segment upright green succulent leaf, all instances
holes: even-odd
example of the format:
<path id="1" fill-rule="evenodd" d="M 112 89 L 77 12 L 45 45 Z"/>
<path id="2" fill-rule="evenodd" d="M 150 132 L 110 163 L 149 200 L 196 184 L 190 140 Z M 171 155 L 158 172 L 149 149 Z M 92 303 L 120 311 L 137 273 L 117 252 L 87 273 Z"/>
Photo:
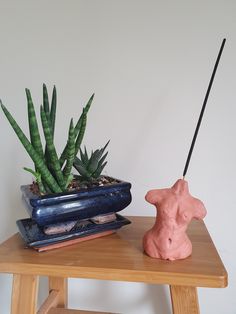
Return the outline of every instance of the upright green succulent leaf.
<path id="1" fill-rule="evenodd" d="M 28 115 L 29 127 L 31 143 L 34 148 L 39 155 L 39 156 L 43 158 L 44 154 L 39 132 L 37 120 L 34 107 L 32 100 L 31 94 L 29 89 L 26 89 L 27 102 L 28 106 Z"/>
<path id="2" fill-rule="evenodd" d="M 92 95 L 84 108 L 82 113 L 75 127 L 75 136 L 77 136 L 80 130 L 83 118 L 83 115 L 85 112 L 86 116 L 91 106 L 95 94 L 92 94 Z"/>
<path id="3" fill-rule="evenodd" d="M 79 133 L 77 136 L 75 143 L 75 155 L 77 155 L 79 149 L 85 132 L 86 126 L 87 117 L 83 109 L 82 117 L 82 121 Z M 63 151 L 60 157 L 60 163 L 61 167 L 62 167 L 67 157 L 68 153 L 68 143 L 67 143 L 64 150 Z M 76 133 L 75 131 L 74 133 Z M 75 135 L 76 137 L 76 134 Z"/>
<path id="4" fill-rule="evenodd" d="M 78 135 L 76 139 L 75 146 L 75 154 L 76 156 L 80 148 L 84 135 L 86 127 L 87 121 L 87 115 L 83 109 L 83 116 L 80 129 Z"/>
<path id="5" fill-rule="evenodd" d="M 57 93 L 56 88 L 54 85 L 53 90 L 51 105 L 50 112 L 50 117 L 52 132 L 53 137 L 54 137 L 55 125 L 56 114 L 57 100 Z"/>
<path id="6" fill-rule="evenodd" d="M 51 104 L 51 108 L 49 108 L 49 99 L 46 85 L 44 83 L 43 88 L 43 96 L 44 110 L 50 127 L 52 132 L 52 136 L 54 140 L 55 123 L 56 115 L 57 97 L 56 88 L 54 85 L 53 91 Z M 50 170 L 51 167 L 48 152 L 47 144 L 46 143 L 45 152 L 45 158 L 48 164 Z"/>
<path id="7" fill-rule="evenodd" d="M 39 155 L 27 138 L 15 120 L 10 113 L 2 103 L 0 100 L 1 107 L 5 115 L 15 132 L 20 141 L 35 164 L 37 169 L 40 173 L 42 177 L 45 181 L 49 187 L 52 192 L 57 193 L 62 192 L 62 190 L 53 177 L 46 166 L 43 160 Z"/>
<path id="8" fill-rule="evenodd" d="M 60 187 L 64 192 L 65 189 L 65 183 L 63 173 L 62 173 L 60 164 L 56 151 L 53 141 L 52 132 L 45 112 L 43 106 L 41 106 L 40 110 L 43 129 L 46 142 L 47 146 L 48 153 L 50 160 L 50 164 L 55 174 L 56 179 Z"/>
<path id="9" fill-rule="evenodd" d="M 43 84 L 43 105 L 44 111 L 46 115 L 49 126 L 51 128 L 50 111 L 49 103 L 49 99 L 48 92 L 46 84 Z M 45 150 L 44 157 L 46 161 L 46 163 L 50 171 L 51 173 L 52 171 L 52 167 L 50 163 L 50 159 L 48 151 L 47 142 L 45 145 Z"/>
<path id="10" fill-rule="evenodd" d="M 75 157 L 75 136 L 74 132 L 73 119 L 71 119 L 69 131 L 67 144 L 68 148 L 67 161 L 65 166 L 63 170 L 64 179 L 67 184 L 67 185 L 71 182 L 67 182 L 70 180 L 68 180 L 71 173 L 72 168 Z"/>
<path id="11" fill-rule="evenodd" d="M 43 84 L 43 107 L 45 112 L 48 118 L 49 112 L 50 114 L 49 104 L 49 100 L 48 93 L 47 89 L 46 84 Z"/>
<path id="12" fill-rule="evenodd" d="M 87 116 L 87 114 L 91 106 L 94 97 L 94 93 L 90 98 L 85 107 L 74 129 L 75 135 L 76 138 L 77 136 L 76 152 L 76 156 L 77 154 L 79 149 L 83 138 L 86 126 Z M 68 153 L 67 148 L 68 150 L 67 145 L 66 145 L 60 157 L 60 163 L 61 167 L 62 167 L 66 159 L 67 153 Z"/>
<path id="13" fill-rule="evenodd" d="M 72 181 L 74 177 L 73 174 L 70 174 L 67 179 L 66 184 L 67 189 L 69 185 Z"/>
<path id="14" fill-rule="evenodd" d="M 87 114 L 90 108 L 94 98 L 95 94 L 93 93 L 91 97 L 89 99 L 85 107 L 85 113 Z"/>
<path id="15" fill-rule="evenodd" d="M 47 194 L 50 194 L 54 191 L 51 191 L 51 190 L 45 181 L 45 179 L 44 181 L 42 177 L 42 183 L 45 189 Z"/>

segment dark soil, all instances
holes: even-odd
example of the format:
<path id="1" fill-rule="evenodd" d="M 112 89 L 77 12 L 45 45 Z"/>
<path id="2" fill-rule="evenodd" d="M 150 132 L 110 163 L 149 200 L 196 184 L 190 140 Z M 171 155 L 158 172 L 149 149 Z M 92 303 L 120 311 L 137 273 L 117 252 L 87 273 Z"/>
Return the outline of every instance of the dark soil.
<path id="1" fill-rule="evenodd" d="M 116 179 L 106 176 L 102 176 L 97 179 L 98 180 L 93 180 L 88 182 L 82 181 L 79 180 L 79 177 L 74 176 L 74 178 L 71 183 L 68 187 L 67 191 L 74 191 L 82 189 L 95 187 L 111 185 L 119 183 L 120 181 Z M 37 195 L 40 195 L 38 185 L 35 181 L 31 184 L 30 188 L 33 193 Z"/>
<path id="2" fill-rule="evenodd" d="M 84 188 L 88 188 L 100 186 L 109 185 L 115 184 L 120 182 L 119 180 L 106 176 L 102 176 L 97 179 L 98 180 L 93 180 L 89 182 L 82 182 L 77 179 L 76 178 L 71 181 L 73 182 L 69 185 L 68 189 L 70 190 Z"/>

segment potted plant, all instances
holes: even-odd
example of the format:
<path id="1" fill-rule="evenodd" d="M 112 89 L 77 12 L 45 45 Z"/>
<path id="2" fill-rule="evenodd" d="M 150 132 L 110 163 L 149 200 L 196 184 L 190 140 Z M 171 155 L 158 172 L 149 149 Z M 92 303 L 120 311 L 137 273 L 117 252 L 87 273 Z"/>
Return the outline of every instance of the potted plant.
<path id="1" fill-rule="evenodd" d="M 86 146 L 82 152 L 81 145 L 86 127 L 87 115 L 95 95 L 93 93 L 83 110 L 75 126 L 72 118 L 69 126 L 67 142 L 63 151 L 59 157 L 54 144 L 54 138 L 57 102 L 57 92 L 54 86 L 50 105 L 46 84 L 43 84 L 43 104 L 40 108 L 40 113 L 42 128 L 45 140 L 45 149 L 42 143 L 35 110 L 30 91 L 26 90 L 30 139 L 28 139 L 6 107 L 1 103 L 1 108 L 22 144 L 34 163 L 34 169 L 23 168 L 35 176 L 35 180 L 32 184 L 21 187 L 23 200 L 26 206 L 31 219 L 19 220 L 17 223 L 21 233 L 28 245 L 36 246 L 50 244 L 80 236 L 88 235 L 106 230 L 110 228 L 116 229 L 130 222 L 123 217 L 114 213 L 123 209 L 131 203 L 130 183 L 101 175 L 106 163 L 105 159 L 107 155 L 106 149 L 109 142 L 101 149 L 97 149 L 88 156 Z M 77 170 L 79 174 L 72 174 L 72 166 Z M 85 219 L 90 220 L 85 223 Z"/>

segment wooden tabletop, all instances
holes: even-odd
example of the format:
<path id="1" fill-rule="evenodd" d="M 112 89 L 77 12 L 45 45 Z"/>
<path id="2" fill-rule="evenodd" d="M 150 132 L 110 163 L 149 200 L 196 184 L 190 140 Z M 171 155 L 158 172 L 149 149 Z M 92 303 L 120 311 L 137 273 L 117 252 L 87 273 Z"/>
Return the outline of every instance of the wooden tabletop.
<path id="1" fill-rule="evenodd" d="M 49 276 L 83 278 L 92 278 L 97 279 L 153 283 L 158 284 L 178 285 L 202 287 L 223 287 L 227 286 L 227 273 L 205 226 L 204 222 L 200 221 L 194 221 L 189 225 L 188 233 L 193 245 L 193 252 L 191 256 L 184 260 L 174 261 L 165 261 L 157 259 L 152 259 L 143 253 L 142 244 L 142 238 L 144 234 L 154 223 L 154 218 L 150 217 L 128 217 L 132 222 L 132 224 L 124 227 L 114 234 L 101 238 L 84 242 L 60 249 L 39 253 L 35 250 L 26 248 L 19 234 L 16 234 L 0 245 L 0 272 L 24 274 L 33 274 Z"/>

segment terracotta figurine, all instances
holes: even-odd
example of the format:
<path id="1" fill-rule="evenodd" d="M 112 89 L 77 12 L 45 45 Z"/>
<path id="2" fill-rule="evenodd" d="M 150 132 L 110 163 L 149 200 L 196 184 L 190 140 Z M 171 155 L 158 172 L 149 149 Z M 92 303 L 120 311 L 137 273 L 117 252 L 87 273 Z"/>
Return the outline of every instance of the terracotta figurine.
<path id="1" fill-rule="evenodd" d="M 154 226 L 144 235 L 143 242 L 144 251 L 151 257 L 170 260 L 183 259 L 192 254 L 192 245 L 186 233 L 187 226 L 193 218 L 198 219 L 203 219 L 207 213 L 203 203 L 198 199 L 195 198 L 190 195 L 187 181 L 180 179 L 170 188 L 150 190 L 145 197 L 146 201 L 156 206 L 157 212 L 156 220 Z"/>

